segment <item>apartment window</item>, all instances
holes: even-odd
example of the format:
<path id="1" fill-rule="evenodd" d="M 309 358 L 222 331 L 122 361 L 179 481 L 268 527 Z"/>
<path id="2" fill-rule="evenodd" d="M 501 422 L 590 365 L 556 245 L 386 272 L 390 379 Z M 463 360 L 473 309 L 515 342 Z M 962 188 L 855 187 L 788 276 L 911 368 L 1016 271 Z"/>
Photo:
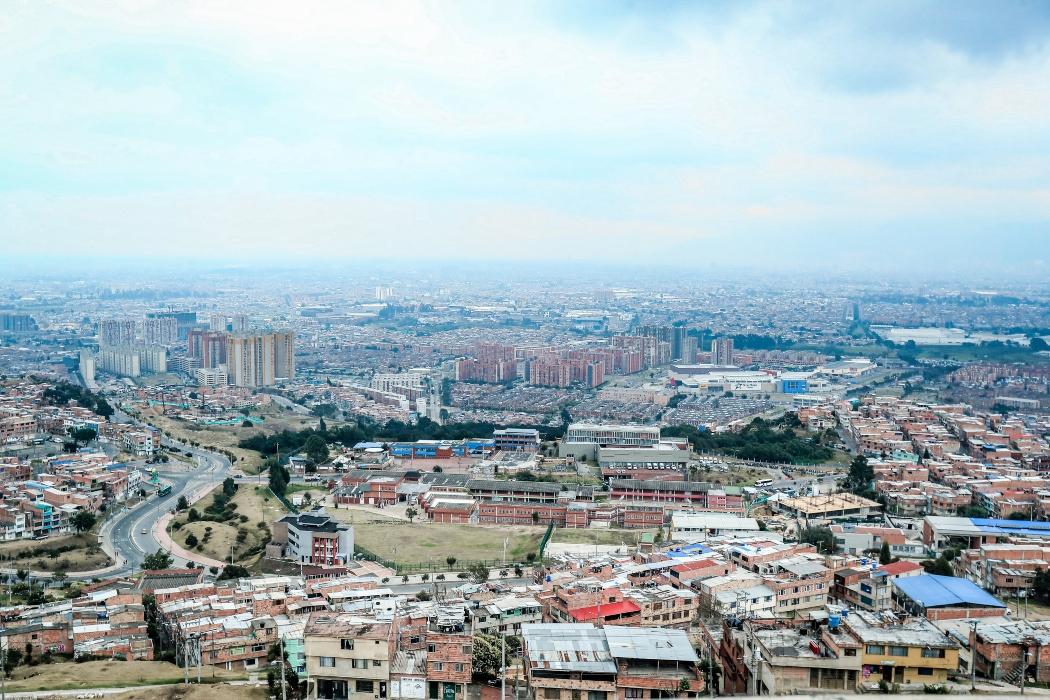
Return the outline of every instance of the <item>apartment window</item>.
<path id="1" fill-rule="evenodd" d="M 463 645 L 462 648 L 462 653 L 466 655 L 472 654 L 471 653 L 471 646 L 469 645 Z"/>
<path id="2" fill-rule="evenodd" d="M 320 656 L 319 659 L 319 666 L 323 668 L 335 668 L 335 657 Z"/>
<path id="3" fill-rule="evenodd" d="M 355 669 L 367 669 L 369 664 L 369 659 L 351 659 L 351 667 Z"/>
<path id="4" fill-rule="evenodd" d="M 870 644 L 866 646 L 866 653 L 873 655 L 881 655 L 885 653 L 885 649 L 883 645 L 878 645 Z"/>
<path id="5" fill-rule="evenodd" d="M 556 688 L 544 688 L 544 696 L 545 700 L 558 700 L 560 697 L 560 690 Z"/>
<path id="6" fill-rule="evenodd" d="M 372 693 L 373 691 L 374 685 L 373 681 L 369 680 L 357 680 L 355 686 L 356 692 L 361 693 Z"/>
<path id="7" fill-rule="evenodd" d="M 581 700 L 581 691 L 579 690 L 572 690 L 571 693 L 571 700 Z"/>
<path id="8" fill-rule="evenodd" d="M 889 656 L 904 657 L 908 656 L 908 647 L 902 646 L 889 646 Z"/>
<path id="9" fill-rule="evenodd" d="M 343 650 L 354 650 L 354 644 L 353 640 L 349 639 L 340 639 L 340 648 Z"/>
<path id="10" fill-rule="evenodd" d="M 934 672 L 932 668 L 921 668 L 921 667 L 917 669 L 918 675 L 923 676 L 932 676 Z"/>
<path id="11" fill-rule="evenodd" d="M 432 653 L 436 652 L 436 645 L 434 644 L 428 644 L 427 647 L 427 652 Z"/>
<path id="12" fill-rule="evenodd" d="M 644 690 L 640 688 L 625 688 L 625 697 L 630 699 L 635 698 L 644 698 Z"/>
<path id="13" fill-rule="evenodd" d="M 463 670 L 463 664 L 461 663 L 454 663 L 453 666 L 453 670 L 456 672 L 462 672 Z"/>
<path id="14" fill-rule="evenodd" d="M 603 691 L 588 691 L 588 700 L 606 700 L 607 693 Z"/>
<path id="15" fill-rule="evenodd" d="M 848 657 L 855 657 L 856 655 L 856 649 L 848 648 L 844 650 L 844 655 Z"/>
<path id="16" fill-rule="evenodd" d="M 383 665 L 382 664 L 381 660 L 373 660 L 372 662 L 372 666 L 375 667 L 380 667 Z"/>
<path id="17" fill-rule="evenodd" d="M 924 658 L 945 658 L 946 653 L 944 649 L 923 648 L 921 655 Z"/>
<path id="18" fill-rule="evenodd" d="M 437 671 L 442 671 L 443 669 L 443 663 L 441 662 L 432 662 L 432 670 Z"/>

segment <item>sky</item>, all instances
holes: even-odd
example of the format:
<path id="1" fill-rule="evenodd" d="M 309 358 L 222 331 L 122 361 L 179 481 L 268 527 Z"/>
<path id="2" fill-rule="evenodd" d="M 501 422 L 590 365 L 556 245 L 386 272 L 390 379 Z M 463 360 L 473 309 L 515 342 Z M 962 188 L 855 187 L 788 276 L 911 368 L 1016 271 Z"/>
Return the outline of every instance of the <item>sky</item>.
<path id="1" fill-rule="evenodd" d="M 952 270 L 1041 275 L 1050 261 L 1050 3 L 1030 1 L 675 2 L 569 0 L 561 2 L 297 2 L 189 0 L 0 0 L 0 256 L 145 257 L 183 256 L 238 261 L 269 259 L 419 259 L 669 264 L 687 269 L 724 266 L 779 270 Z"/>

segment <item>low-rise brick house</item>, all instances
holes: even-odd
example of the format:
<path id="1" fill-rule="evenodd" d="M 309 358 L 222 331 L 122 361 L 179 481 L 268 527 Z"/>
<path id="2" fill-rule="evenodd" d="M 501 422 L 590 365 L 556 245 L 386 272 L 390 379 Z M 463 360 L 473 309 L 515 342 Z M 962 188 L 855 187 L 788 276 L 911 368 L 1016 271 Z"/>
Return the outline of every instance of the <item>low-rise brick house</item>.
<path id="1" fill-rule="evenodd" d="M 975 650 L 976 668 L 978 673 L 988 678 L 1013 682 L 1017 680 L 1023 667 L 1029 678 L 1034 678 L 1037 682 L 1050 683 L 1050 621 L 1031 622 L 1026 620 L 1000 624 L 979 624 L 970 633 L 970 647 Z"/>

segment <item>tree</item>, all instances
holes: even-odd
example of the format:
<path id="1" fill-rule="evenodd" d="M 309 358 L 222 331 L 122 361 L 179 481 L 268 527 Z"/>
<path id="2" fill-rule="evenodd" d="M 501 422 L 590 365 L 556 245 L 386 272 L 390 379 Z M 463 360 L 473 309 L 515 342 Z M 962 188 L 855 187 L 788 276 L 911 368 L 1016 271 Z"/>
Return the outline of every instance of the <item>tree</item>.
<path id="1" fill-rule="evenodd" d="M 251 573 L 244 566 L 231 564 L 225 566 L 217 578 L 217 580 L 230 580 L 250 577 Z"/>
<path id="2" fill-rule="evenodd" d="M 243 428 L 253 428 L 254 424 L 247 418 L 242 421 L 241 426 Z"/>
<path id="3" fill-rule="evenodd" d="M 489 569 L 485 565 L 480 562 L 476 562 L 467 567 L 466 566 L 466 571 L 475 583 L 483 583 L 488 580 L 490 573 Z"/>
<path id="4" fill-rule="evenodd" d="M 7 650 L 5 654 L 5 669 L 7 677 L 10 678 L 11 670 L 19 665 L 21 662 L 23 654 L 21 650 L 12 648 Z"/>
<path id="5" fill-rule="evenodd" d="M 323 416 L 319 420 L 318 428 L 318 432 L 322 434 L 322 435 L 327 433 L 327 426 Z"/>
<path id="6" fill-rule="evenodd" d="M 303 448 L 308 458 L 316 464 L 322 464 L 328 461 L 329 457 L 329 450 L 324 438 L 316 434 L 310 436 L 306 441 Z"/>
<path id="7" fill-rule="evenodd" d="M 1020 511 L 1018 511 L 1010 514 L 1007 518 L 1008 520 L 1023 521 L 1028 520 L 1028 516 Z"/>
<path id="8" fill-rule="evenodd" d="M 25 569 L 16 569 L 16 576 L 20 581 L 24 582 L 27 578 L 29 574 L 29 571 Z"/>
<path id="9" fill-rule="evenodd" d="M 196 547 L 199 542 L 197 537 L 192 533 L 191 533 L 186 536 L 185 542 L 186 546 L 190 548 Z"/>
<path id="10" fill-rule="evenodd" d="M 68 432 L 70 436 L 74 439 L 74 444 L 78 445 L 81 443 L 87 444 L 97 437 L 97 433 L 95 429 L 84 427 L 79 428 L 70 428 Z"/>
<path id="11" fill-rule="evenodd" d="M 942 556 L 936 559 L 930 559 L 922 561 L 921 564 L 924 567 L 927 574 L 946 576 L 950 577 L 955 575 L 950 561 Z"/>
<path id="12" fill-rule="evenodd" d="M 418 514 L 418 512 L 415 508 L 410 506 L 406 509 L 405 514 L 411 523 Z"/>
<path id="13" fill-rule="evenodd" d="M 450 555 L 446 557 L 446 562 L 449 568 L 452 569 L 458 559 L 454 556 Z"/>
<path id="14" fill-rule="evenodd" d="M 859 494 L 869 491 L 871 482 L 874 480 L 874 469 L 868 463 L 867 458 L 862 455 L 857 455 L 850 463 L 846 482 L 846 486 L 852 493 Z"/>
<path id="15" fill-rule="evenodd" d="M 151 570 L 166 569 L 170 567 L 173 562 L 173 557 L 167 551 L 160 549 L 153 553 L 146 556 L 141 565 L 141 569 L 146 570 Z"/>
<path id="16" fill-rule="evenodd" d="M 185 495 L 180 495 L 180 496 L 177 502 L 176 509 L 177 511 L 181 511 L 186 510 L 189 506 L 188 501 Z"/>
<path id="17" fill-rule="evenodd" d="M 538 524 L 538 523 L 540 519 L 540 515 L 537 511 L 533 511 L 531 514 L 532 520 L 534 525 Z"/>
<path id="18" fill-rule="evenodd" d="M 79 510 L 72 518 L 71 522 L 77 533 L 88 531 L 96 524 L 96 516 L 91 512 L 83 510 Z"/>
<path id="19" fill-rule="evenodd" d="M 272 644 L 268 651 L 267 657 L 269 664 L 267 672 L 267 682 L 271 697 L 282 697 L 281 682 L 281 669 L 283 669 L 284 683 L 284 693 L 288 698 L 295 700 L 300 697 L 300 679 L 290 663 L 287 650 L 281 656 L 280 644 Z"/>
<path id="20" fill-rule="evenodd" d="M 108 420 L 115 412 L 112 406 L 104 399 L 98 397 L 94 410 L 96 414 L 103 418 Z"/>
<path id="21" fill-rule="evenodd" d="M 802 530 L 798 541 L 815 545 L 819 553 L 834 554 L 837 549 L 834 535 L 830 529 L 825 527 L 809 527 Z"/>
<path id="22" fill-rule="evenodd" d="M 883 541 L 880 551 L 879 557 L 879 561 L 881 565 L 885 565 L 891 563 L 892 557 L 889 545 L 887 541 Z"/>
<path id="23" fill-rule="evenodd" d="M 226 477 L 222 483 L 222 493 L 228 498 L 232 498 L 236 493 L 238 487 L 234 479 L 230 477 Z"/>
<path id="24" fill-rule="evenodd" d="M 502 667 L 501 650 L 501 641 L 497 634 L 487 633 L 479 633 L 474 636 L 472 654 L 472 670 L 479 675 L 490 677 L 497 677 Z"/>
<path id="25" fill-rule="evenodd" d="M 1050 603 L 1050 569 L 1041 569 L 1037 569 L 1033 582 L 1032 594 L 1036 599 L 1045 604 Z"/>

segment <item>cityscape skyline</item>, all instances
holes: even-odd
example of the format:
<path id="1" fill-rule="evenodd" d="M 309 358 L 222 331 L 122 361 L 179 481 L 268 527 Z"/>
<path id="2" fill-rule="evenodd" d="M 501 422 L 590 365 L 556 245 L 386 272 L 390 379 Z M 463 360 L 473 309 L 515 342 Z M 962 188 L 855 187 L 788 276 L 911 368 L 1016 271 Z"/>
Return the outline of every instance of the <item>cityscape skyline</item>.
<path id="1" fill-rule="evenodd" d="M 166 257 L 173 251 L 203 259 L 285 260 L 297 258 L 483 260 L 497 256 L 526 261 L 575 261 L 733 265 L 758 268 L 922 270 L 935 258 L 940 268 L 1043 274 L 1047 259 L 1048 78 L 1050 14 L 1035 4 L 870 3 L 830 10 L 805 3 L 543 4 L 513 6 L 399 4 L 379 6 L 235 4 L 20 4 L 0 24 L 6 59 L 0 71 L 8 88 L 1 97 L 0 217 L 5 223 L 5 256 L 38 256 L 43 239 L 56 254 Z"/>

